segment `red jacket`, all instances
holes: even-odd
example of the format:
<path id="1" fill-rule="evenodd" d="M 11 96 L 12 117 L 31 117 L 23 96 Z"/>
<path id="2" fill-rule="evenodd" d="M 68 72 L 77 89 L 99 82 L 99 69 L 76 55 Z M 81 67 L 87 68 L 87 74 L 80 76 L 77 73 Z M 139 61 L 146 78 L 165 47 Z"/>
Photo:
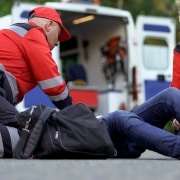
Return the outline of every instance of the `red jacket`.
<path id="1" fill-rule="evenodd" d="M 8 79 L 15 78 L 17 84 L 12 84 L 10 79 L 10 81 L 14 97 L 18 98 L 14 101 L 20 102 L 23 98 L 25 93 L 26 93 L 32 89 L 37 85 L 43 90 L 56 105 L 60 108 L 57 104 L 68 98 L 67 105 L 71 104 L 71 100 L 69 97 L 68 90 L 64 81 L 61 75 L 58 71 L 58 67 L 52 57 L 51 51 L 44 32 L 42 28 L 32 25 L 22 23 L 24 24 L 17 24 L 10 26 L 10 29 L 0 30 L 0 37 L 1 41 L 0 46 L 0 63 L 5 69 L 12 77 Z M 18 91 L 15 95 L 16 85 Z"/>
<path id="2" fill-rule="evenodd" d="M 170 86 L 172 87 L 176 87 L 176 88 L 180 89 L 180 44 L 177 44 L 174 50 L 173 66 L 172 81 Z"/>

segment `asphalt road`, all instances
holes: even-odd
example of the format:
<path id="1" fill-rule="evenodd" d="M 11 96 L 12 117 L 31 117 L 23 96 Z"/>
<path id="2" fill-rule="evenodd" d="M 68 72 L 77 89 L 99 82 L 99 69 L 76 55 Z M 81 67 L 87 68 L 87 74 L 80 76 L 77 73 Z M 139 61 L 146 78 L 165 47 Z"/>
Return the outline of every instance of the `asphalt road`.
<path id="1" fill-rule="evenodd" d="M 180 180 L 180 161 L 175 159 L 164 156 L 150 151 L 145 151 L 139 159 L 128 159 L 124 160 L 120 159 L 93 160 L 27 160 L 5 159 L 0 159 L 0 180 L 63 180 L 124 180 Z"/>

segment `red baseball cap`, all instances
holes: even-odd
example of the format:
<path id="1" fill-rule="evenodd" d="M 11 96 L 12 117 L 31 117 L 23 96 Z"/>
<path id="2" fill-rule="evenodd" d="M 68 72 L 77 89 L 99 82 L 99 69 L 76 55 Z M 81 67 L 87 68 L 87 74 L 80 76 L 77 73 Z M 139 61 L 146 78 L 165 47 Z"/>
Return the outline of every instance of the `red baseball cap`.
<path id="1" fill-rule="evenodd" d="M 52 8 L 41 6 L 43 7 L 37 7 L 30 11 L 30 12 L 28 17 L 29 19 L 32 14 L 36 17 L 46 18 L 52 20 L 56 22 L 60 25 L 61 29 L 61 33 L 59 37 L 59 41 L 65 41 L 71 38 L 71 36 L 67 29 L 64 26 L 60 16 L 56 10 Z"/>

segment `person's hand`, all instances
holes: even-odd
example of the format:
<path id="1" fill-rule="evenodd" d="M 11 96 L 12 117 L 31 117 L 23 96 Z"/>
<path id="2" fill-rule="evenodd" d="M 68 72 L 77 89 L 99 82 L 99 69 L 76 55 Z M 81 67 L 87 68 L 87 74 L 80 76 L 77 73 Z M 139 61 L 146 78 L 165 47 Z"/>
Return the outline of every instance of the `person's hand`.
<path id="1" fill-rule="evenodd" d="M 172 126 L 174 129 L 175 130 L 180 130 L 180 122 L 175 119 L 172 121 Z"/>

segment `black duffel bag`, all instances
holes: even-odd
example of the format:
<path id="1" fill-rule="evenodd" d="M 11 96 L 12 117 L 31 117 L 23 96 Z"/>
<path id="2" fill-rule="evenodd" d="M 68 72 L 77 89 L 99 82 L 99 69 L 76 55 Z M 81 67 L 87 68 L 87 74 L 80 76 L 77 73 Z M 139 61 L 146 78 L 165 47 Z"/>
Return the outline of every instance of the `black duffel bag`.
<path id="1" fill-rule="evenodd" d="M 72 105 L 60 111 L 57 111 L 45 106 L 41 105 L 32 108 L 20 113 L 17 118 L 20 131 L 21 137 L 14 151 L 15 158 L 22 159 L 30 158 L 31 157 L 41 159 L 97 159 L 101 158 L 102 159 L 110 157 L 115 157 L 117 153 L 111 140 L 108 133 L 106 123 L 104 120 L 97 119 L 93 112 L 84 104 L 78 103 L 79 104 Z"/>

